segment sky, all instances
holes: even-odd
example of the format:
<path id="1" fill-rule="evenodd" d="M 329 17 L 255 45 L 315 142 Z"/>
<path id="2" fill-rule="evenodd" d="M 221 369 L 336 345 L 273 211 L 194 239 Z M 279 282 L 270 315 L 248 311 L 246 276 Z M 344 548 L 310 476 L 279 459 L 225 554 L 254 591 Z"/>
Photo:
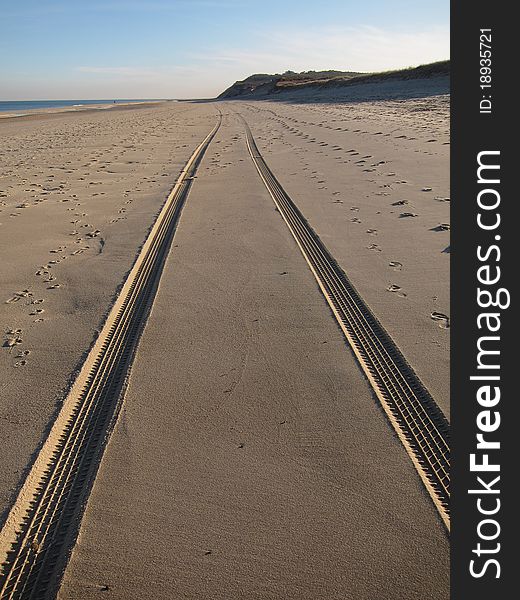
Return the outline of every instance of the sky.
<path id="1" fill-rule="evenodd" d="M 329 69 L 368 72 L 412 66 L 449 58 L 449 0 L 242 0 L 0 0 L 0 100 L 59 99 L 201 98 L 214 97 L 235 81 L 254 73 L 281 73 L 285 71 L 322 70 Z"/>

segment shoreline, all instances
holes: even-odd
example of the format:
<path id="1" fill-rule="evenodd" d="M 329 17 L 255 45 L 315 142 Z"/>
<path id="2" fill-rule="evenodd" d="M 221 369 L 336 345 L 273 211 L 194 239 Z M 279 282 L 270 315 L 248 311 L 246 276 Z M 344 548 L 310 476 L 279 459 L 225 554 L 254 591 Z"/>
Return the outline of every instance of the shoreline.
<path id="1" fill-rule="evenodd" d="M 15 111 L 11 112 L 0 112 L 0 119 L 8 119 L 26 117 L 31 117 L 37 115 L 57 114 L 68 113 L 73 113 L 97 110 L 120 109 L 127 109 L 130 107 L 136 107 L 141 108 L 161 104 L 168 102 L 178 102 L 173 100 L 158 100 L 156 101 L 148 101 L 124 102 L 109 104 L 102 104 L 98 103 L 67 106 L 48 108 L 43 108 L 27 109 L 26 111 L 19 113 Z"/>

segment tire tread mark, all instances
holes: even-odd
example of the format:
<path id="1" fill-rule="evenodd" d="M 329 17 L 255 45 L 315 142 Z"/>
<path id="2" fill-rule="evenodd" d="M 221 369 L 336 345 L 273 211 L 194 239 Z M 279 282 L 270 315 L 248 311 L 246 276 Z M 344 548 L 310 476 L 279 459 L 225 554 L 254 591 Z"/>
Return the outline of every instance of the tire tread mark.
<path id="1" fill-rule="evenodd" d="M 308 264 L 337 321 L 368 379 L 384 411 L 411 459 L 433 501 L 446 528 L 450 529 L 449 500 L 450 496 L 450 427 L 446 418 L 388 333 L 363 300 L 344 272 L 271 171 L 259 151 L 249 126 L 241 114 L 246 131 L 246 143 L 255 167 Z"/>
<path id="2" fill-rule="evenodd" d="M 43 599 L 54 596 L 67 559 L 67 555 L 75 540 L 84 508 L 109 434 L 117 418 L 132 361 L 143 328 L 150 310 L 183 206 L 199 163 L 221 124 L 222 116 L 219 110 L 218 123 L 199 145 L 186 164 L 162 208 L 97 338 L 82 367 L 9 515 L 0 535 L 0 549 L 5 556 L 0 583 L 0 600 Z"/>

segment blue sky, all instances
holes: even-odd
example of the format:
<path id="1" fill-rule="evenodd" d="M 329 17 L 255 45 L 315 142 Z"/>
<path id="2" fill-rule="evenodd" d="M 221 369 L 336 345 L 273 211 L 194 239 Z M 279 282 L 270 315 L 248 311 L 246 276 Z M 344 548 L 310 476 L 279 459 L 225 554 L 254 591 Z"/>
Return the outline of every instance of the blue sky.
<path id="1" fill-rule="evenodd" d="M 449 58 L 449 0 L 236 0 L 0 0 L 0 100 L 33 99 L 64 99 L 213 97 L 233 82 L 255 72 L 282 72 L 286 70 L 331 69 L 370 71 L 410 66 Z"/>

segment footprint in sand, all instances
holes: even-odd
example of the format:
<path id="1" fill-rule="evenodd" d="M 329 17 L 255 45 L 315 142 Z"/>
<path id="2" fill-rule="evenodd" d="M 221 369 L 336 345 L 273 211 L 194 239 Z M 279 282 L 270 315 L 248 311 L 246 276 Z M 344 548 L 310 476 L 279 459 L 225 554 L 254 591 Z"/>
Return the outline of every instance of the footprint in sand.
<path id="1" fill-rule="evenodd" d="M 6 299 L 6 303 L 10 303 L 17 302 L 23 298 L 33 297 L 33 293 L 26 289 L 19 292 L 16 292 L 12 297 L 7 300 Z"/>
<path id="2" fill-rule="evenodd" d="M 442 223 L 437 226 L 432 228 L 431 227 L 431 231 L 441 232 L 442 231 L 449 231 L 450 229 L 450 224 L 444 223 Z"/>
<path id="3" fill-rule="evenodd" d="M 411 218 L 419 216 L 415 213 L 408 212 L 404 212 L 399 215 L 399 218 Z"/>
<path id="4" fill-rule="evenodd" d="M 354 217 L 350 219 L 351 222 L 360 224 L 361 222 L 361 221 L 358 217 Z"/>
<path id="5" fill-rule="evenodd" d="M 432 188 L 430 187 L 424 187 L 420 190 L 423 192 L 431 192 L 432 190 Z"/>
<path id="6" fill-rule="evenodd" d="M 367 233 L 370 235 L 377 235 L 377 229 L 367 229 L 366 232 Z"/>
<path id="7" fill-rule="evenodd" d="M 24 342 L 20 335 L 23 331 L 20 329 L 11 329 L 6 331 L 5 338 L 3 343 L 3 347 L 8 348 L 11 350 L 16 346 Z"/>
<path id="8" fill-rule="evenodd" d="M 434 311 L 430 314 L 431 319 L 438 322 L 440 328 L 447 329 L 450 327 L 450 320 L 448 316 L 442 313 Z"/>
<path id="9" fill-rule="evenodd" d="M 395 202 L 394 202 L 390 205 L 395 206 L 400 206 L 408 204 L 408 200 L 400 200 Z"/>
<path id="10" fill-rule="evenodd" d="M 389 261 L 389 266 L 395 271 L 401 271 L 403 266 L 402 263 L 401 263 L 397 261 L 391 261 L 390 263 Z"/>
<path id="11" fill-rule="evenodd" d="M 22 342 L 21 338 L 6 338 L 8 339 L 4 340 L 3 347 L 9 348 L 11 349 Z"/>
<path id="12" fill-rule="evenodd" d="M 406 293 L 405 293 L 401 291 L 403 289 L 399 286 L 394 284 L 392 284 L 386 288 L 388 292 L 396 293 L 398 296 L 402 297 L 406 297 Z"/>
<path id="13" fill-rule="evenodd" d="M 372 250 L 374 250 L 380 252 L 382 251 L 379 245 L 377 244 L 369 244 L 371 245 L 367 246 L 367 249 Z"/>

